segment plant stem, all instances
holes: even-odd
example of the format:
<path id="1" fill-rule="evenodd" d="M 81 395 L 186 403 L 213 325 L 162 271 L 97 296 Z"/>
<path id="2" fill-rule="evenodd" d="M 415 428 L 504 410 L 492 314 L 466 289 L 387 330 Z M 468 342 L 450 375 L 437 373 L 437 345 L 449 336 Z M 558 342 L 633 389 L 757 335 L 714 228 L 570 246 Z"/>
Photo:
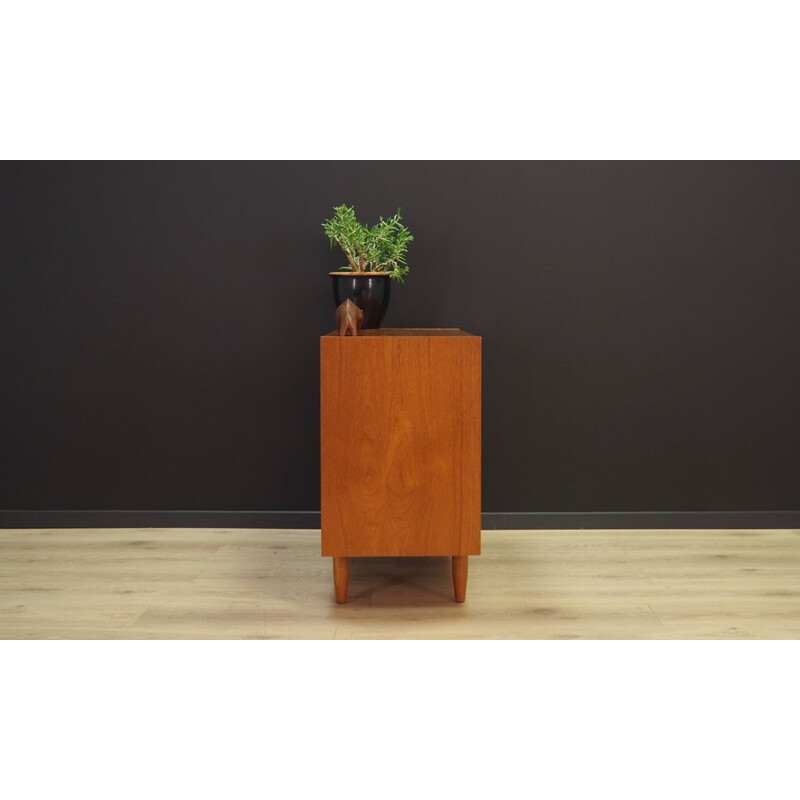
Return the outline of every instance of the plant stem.
<path id="1" fill-rule="evenodd" d="M 358 271 L 358 266 L 356 262 L 348 250 L 339 243 L 348 260 L 350 264 L 353 271 Z"/>

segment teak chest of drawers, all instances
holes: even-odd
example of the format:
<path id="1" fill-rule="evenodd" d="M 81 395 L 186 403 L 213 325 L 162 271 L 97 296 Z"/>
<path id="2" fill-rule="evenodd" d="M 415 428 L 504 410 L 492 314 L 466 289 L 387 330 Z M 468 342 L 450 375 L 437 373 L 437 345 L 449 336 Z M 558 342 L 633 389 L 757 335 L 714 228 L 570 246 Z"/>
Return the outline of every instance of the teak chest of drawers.
<path id="1" fill-rule="evenodd" d="M 346 603 L 350 558 L 377 556 L 452 556 L 455 599 L 463 603 L 466 591 L 468 556 L 481 554 L 481 338 L 456 329 L 364 329 L 357 337 L 328 334 L 321 337 L 321 516 L 322 556 L 332 556 L 336 601 Z"/>

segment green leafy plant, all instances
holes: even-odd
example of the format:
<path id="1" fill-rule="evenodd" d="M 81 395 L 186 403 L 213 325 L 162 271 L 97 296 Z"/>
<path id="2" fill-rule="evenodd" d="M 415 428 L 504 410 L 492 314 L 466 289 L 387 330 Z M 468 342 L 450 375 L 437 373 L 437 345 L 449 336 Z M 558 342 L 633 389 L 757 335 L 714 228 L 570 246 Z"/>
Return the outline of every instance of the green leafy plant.
<path id="1" fill-rule="evenodd" d="M 408 245 L 414 238 L 408 229 L 401 222 L 401 212 L 399 207 L 395 215 L 386 220 L 381 216 L 378 222 L 371 228 L 359 222 L 356 217 L 354 208 L 341 205 L 334 208 L 334 216 L 321 225 L 329 239 L 332 248 L 335 243 L 339 245 L 347 257 L 348 264 L 342 267 L 342 271 L 386 273 L 401 282 L 409 271 L 405 258 Z"/>

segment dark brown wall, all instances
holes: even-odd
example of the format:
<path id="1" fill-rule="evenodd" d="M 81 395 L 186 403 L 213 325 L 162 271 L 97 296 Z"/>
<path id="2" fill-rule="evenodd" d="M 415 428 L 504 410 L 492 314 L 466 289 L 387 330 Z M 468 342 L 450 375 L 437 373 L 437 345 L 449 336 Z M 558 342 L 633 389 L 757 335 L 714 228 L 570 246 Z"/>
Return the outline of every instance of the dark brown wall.
<path id="1" fill-rule="evenodd" d="M 318 510 L 318 335 L 332 327 L 333 305 L 327 272 L 344 262 L 330 250 L 319 223 L 344 201 L 370 222 L 400 205 L 416 238 L 408 253 L 412 271 L 405 285 L 395 286 L 387 326 L 456 326 L 484 336 L 483 508 L 493 512 L 800 510 L 800 167 L 797 163 L 271 162 L 259 163 L 6 163 L 0 166 L 0 510 Z"/>

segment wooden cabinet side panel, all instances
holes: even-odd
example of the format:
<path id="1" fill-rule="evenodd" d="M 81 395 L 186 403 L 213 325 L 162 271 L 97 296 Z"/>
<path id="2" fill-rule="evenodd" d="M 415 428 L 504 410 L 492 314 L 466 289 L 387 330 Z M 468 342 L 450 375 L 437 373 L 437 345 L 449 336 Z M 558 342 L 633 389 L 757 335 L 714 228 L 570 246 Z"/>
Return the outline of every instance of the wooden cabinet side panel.
<path id="1" fill-rule="evenodd" d="M 461 443 L 459 455 L 462 493 L 461 550 L 457 555 L 478 555 L 481 551 L 481 527 L 482 393 L 482 341 L 478 336 L 465 339 L 461 347 L 461 373 L 462 389 L 460 409 L 461 417 Z"/>
<path id="2" fill-rule="evenodd" d="M 339 411 L 339 339 L 320 337 L 320 412 L 321 484 L 322 556 L 345 555 L 343 528 L 343 523 L 339 515 L 338 490 L 338 473 L 341 465 L 345 460 L 340 448 L 345 439 L 340 428 Z"/>
<path id="3" fill-rule="evenodd" d="M 396 555 L 468 555 L 480 553 L 480 339 L 476 337 L 342 339 L 331 337 L 321 340 L 321 364 L 322 554 L 337 556 Z"/>

